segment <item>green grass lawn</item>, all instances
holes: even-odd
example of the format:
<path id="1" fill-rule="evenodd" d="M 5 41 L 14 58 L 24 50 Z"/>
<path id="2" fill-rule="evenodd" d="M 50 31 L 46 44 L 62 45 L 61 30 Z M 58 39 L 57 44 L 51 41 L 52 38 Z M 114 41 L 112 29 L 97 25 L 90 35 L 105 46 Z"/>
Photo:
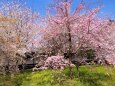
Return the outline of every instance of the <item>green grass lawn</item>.
<path id="1" fill-rule="evenodd" d="M 69 78 L 69 68 L 67 68 L 64 70 L 48 70 L 32 72 L 31 71 L 27 71 L 19 73 L 13 76 L 9 75 L 5 76 L 1 75 L 0 78 L 0 86 L 115 86 L 115 69 L 111 67 L 101 66 L 81 66 L 79 70 L 80 72 L 78 73 L 75 67 L 72 70 L 73 78 L 71 81 Z"/>

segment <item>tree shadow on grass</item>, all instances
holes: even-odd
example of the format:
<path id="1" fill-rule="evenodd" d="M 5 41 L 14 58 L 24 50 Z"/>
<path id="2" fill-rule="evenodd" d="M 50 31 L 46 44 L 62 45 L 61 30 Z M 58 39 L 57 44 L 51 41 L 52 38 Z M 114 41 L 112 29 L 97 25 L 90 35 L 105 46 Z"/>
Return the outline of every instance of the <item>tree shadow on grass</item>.
<path id="1" fill-rule="evenodd" d="M 24 79 L 25 81 L 26 77 L 28 77 L 31 73 L 32 72 L 28 70 L 26 71 L 22 71 L 19 73 L 17 73 L 13 75 L 10 74 L 6 75 L 1 75 L 0 78 L 0 86 L 21 86 Z"/>
<path id="2" fill-rule="evenodd" d="M 79 75 L 79 77 L 78 77 L 80 81 L 84 84 L 88 84 L 90 86 L 103 86 L 101 82 L 100 84 L 100 81 L 104 81 L 105 82 L 109 79 L 111 79 L 111 77 L 102 73 L 92 73 L 84 72 L 80 72 Z"/>
<path id="3" fill-rule="evenodd" d="M 76 68 L 73 68 L 72 72 L 73 78 L 77 78 L 84 86 L 88 86 L 86 85 L 91 86 L 103 86 L 103 85 L 102 81 L 103 82 L 107 83 L 105 82 L 111 79 L 111 76 L 107 75 L 107 74 L 95 71 L 90 71 L 90 69 L 83 69 L 83 68 L 79 70 L 79 73 Z M 65 72 L 64 70 L 65 75 L 68 76 L 69 79 L 69 70 L 68 68 Z"/>

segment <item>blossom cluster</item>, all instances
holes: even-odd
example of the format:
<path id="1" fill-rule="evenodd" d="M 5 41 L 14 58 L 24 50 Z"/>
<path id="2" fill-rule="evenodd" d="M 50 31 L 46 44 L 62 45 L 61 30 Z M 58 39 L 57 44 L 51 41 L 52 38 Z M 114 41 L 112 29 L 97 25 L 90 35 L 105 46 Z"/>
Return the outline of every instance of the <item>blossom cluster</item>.
<path id="1" fill-rule="evenodd" d="M 58 56 L 54 56 L 48 57 L 46 61 L 45 62 L 44 66 L 52 69 L 64 69 L 65 67 L 65 66 L 69 65 L 69 61 L 64 59 L 63 56 L 56 55 Z"/>

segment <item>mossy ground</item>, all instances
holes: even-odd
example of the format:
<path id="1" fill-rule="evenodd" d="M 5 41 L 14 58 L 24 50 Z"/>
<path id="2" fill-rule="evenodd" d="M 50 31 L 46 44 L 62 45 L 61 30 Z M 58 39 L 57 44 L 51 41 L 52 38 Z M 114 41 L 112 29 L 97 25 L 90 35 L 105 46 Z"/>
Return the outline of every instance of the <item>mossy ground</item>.
<path id="1" fill-rule="evenodd" d="M 1 75 L 0 78 L 0 86 L 115 86 L 115 69 L 113 67 L 101 66 L 81 66 L 79 69 L 79 73 L 78 73 L 76 68 L 74 67 L 72 70 L 73 78 L 71 81 L 69 78 L 69 70 L 68 66 L 65 70 L 48 70 L 32 72 L 31 70 L 27 71 L 21 72 L 13 76 L 9 75 L 5 76 Z"/>

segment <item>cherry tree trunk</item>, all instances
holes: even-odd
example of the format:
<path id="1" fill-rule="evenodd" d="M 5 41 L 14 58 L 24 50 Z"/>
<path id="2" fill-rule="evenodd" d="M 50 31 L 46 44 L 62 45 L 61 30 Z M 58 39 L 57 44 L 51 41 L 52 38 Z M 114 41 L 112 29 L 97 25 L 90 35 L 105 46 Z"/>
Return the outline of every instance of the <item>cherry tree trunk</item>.
<path id="1" fill-rule="evenodd" d="M 70 78 L 72 81 L 72 72 L 71 59 L 72 47 L 71 32 L 71 31 L 69 23 L 67 23 L 68 36 L 69 49 L 68 51 L 69 55 L 69 64 L 70 74 Z"/>

